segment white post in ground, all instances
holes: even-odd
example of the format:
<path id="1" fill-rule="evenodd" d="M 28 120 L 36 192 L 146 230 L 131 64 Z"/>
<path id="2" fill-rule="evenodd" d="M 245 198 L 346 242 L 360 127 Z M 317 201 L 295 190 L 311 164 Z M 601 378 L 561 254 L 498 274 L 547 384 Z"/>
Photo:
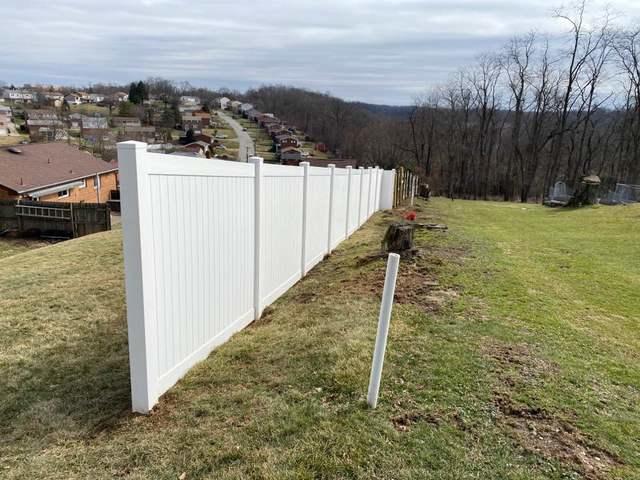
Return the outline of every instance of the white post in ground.
<path id="1" fill-rule="evenodd" d="M 367 400 L 368 405 L 372 408 L 376 408 L 377 404 L 381 377 L 392 308 L 400 257 L 397 253 L 390 253 L 388 257 L 383 293 L 378 325 L 375 347 L 373 356 Z"/>
<path id="2" fill-rule="evenodd" d="M 307 233 L 308 211 L 309 206 L 308 197 L 309 171 L 310 162 L 300 162 L 299 166 L 303 167 L 304 174 L 303 181 L 303 191 L 302 214 L 302 237 L 301 260 L 301 276 L 306 276 L 306 259 Z"/>
<path id="3" fill-rule="evenodd" d="M 327 252 L 329 255 L 332 251 L 332 232 L 333 228 L 334 200 L 335 169 L 335 164 L 329 164 L 328 167 L 330 170 L 330 176 L 329 211 L 328 239 Z"/>
<path id="4" fill-rule="evenodd" d="M 261 222 L 262 214 L 261 210 L 262 200 L 262 180 L 263 176 L 262 172 L 263 158 L 255 156 L 249 158 L 249 162 L 254 164 L 255 172 L 254 215 L 255 219 L 254 230 L 254 317 L 257 321 L 261 316 L 262 311 L 261 304 Z"/>

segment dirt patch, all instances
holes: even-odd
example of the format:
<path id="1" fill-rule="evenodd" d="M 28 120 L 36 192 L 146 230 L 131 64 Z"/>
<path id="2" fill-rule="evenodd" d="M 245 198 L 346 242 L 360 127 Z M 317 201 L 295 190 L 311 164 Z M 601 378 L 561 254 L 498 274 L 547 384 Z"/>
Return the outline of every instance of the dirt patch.
<path id="1" fill-rule="evenodd" d="M 450 420 L 448 415 L 437 412 L 422 412 L 418 410 L 411 410 L 396 415 L 390 418 L 391 422 L 396 430 L 401 432 L 405 432 L 410 430 L 412 426 L 422 422 L 437 426 Z"/>
<path id="2" fill-rule="evenodd" d="M 452 289 L 443 288 L 440 284 L 429 266 L 425 266 L 422 262 L 416 262 L 412 263 L 407 263 L 401 267 L 398 276 L 395 295 L 395 301 L 399 304 L 410 304 L 418 306 L 427 311 L 433 312 L 437 311 L 458 297 L 458 293 Z"/>
<path id="3" fill-rule="evenodd" d="M 497 419 L 500 424 L 507 429 L 512 438 L 525 450 L 548 459 L 552 459 L 568 465 L 588 479 L 601 479 L 606 477 L 608 472 L 614 467 L 621 464 L 620 460 L 613 455 L 591 444 L 581 432 L 567 420 L 548 413 L 538 407 L 514 405 L 510 398 L 498 396 L 495 401 L 499 414 Z"/>
<path id="4" fill-rule="evenodd" d="M 492 343 L 484 347 L 483 353 L 493 359 L 497 362 L 496 371 L 503 382 L 511 385 L 517 382 L 525 382 L 530 383 L 535 380 L 552 374 L 558 372 L 558 366 L 553 362 L 543 359 L 538 356 L 533 354 L 531 347 L 525 344 L 514 344 Z"/>
<path id="5" fill-rule="evenodd" d="M 605 478 L 608 472 L 622 462 L 612 454 L 595 446 L 574 426 L 575 414 L 559 412 L 551 413 L 536 405 L 526 405 L 515 402 L 512 397 L 514 392 L 519 386 L 528 385 L 545 379 L 558 372 L 558 366 L 554 363 L 536 356 L 529 345 L 521 344 L 508 344 L 492 343 L 484 348 L 484 354 L 496 360 L 496 371 L 500 383 L 494 392 L 494 403 L 496 410 L 496 421 L 524 450 L 550 460 L 554 460 L 568 465 L 588 479 L 598 479 Z"/>
<path id="6" fill-rule="evenodd" d="M 317 297 L 316 293 L 308 291 L 304 292 L 301 292 L 293 296 L 291 300 L 295 302 L 296 303 L 303 304 L 307 304 L 311 303 L 315 301 Z"/>
<path id="7" fill-rule="evenodd" d="M 397 279 L 394 301 L 398 304 L 415 305 L 428 312 L 434 312 L 439 310 L 456 299 L 460 295 L 455 289 L 442 287 L 436 277 L 433 262 L 419 255 L 417 259 L 401 261 Z M 342 279 L 339 287 L 341 292 L 352 294 L 370 293 L 380 297 L 383 291 L 385 271 L 385 261 L 386 255 L 374 254 L 356 258 L 356 267 L 366 267 L 377 261 L 379 265 L 365 270 L 359 275 Z"/>

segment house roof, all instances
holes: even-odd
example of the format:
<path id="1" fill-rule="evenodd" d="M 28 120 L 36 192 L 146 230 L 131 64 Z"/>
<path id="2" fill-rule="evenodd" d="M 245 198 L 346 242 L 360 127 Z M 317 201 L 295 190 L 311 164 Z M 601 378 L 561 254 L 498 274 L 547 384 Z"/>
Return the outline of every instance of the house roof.
<path id="1" fill-rule="evenodd" d="M 0 149 L 0 185 L 19 193 L 23 193 L 62 183 L 85 178 L 101 173 L 117 170 L 117 164 L 104 162 L 90 154 L 65 143 L 38 143 L 40 144 L 20 145 L 21 154 L 11 153 L 9 148 Z"/>
<path id="2" fill-rule="evenodd" d="M 57 119 L 43 118 L 36 118 L 34 119 L 28 119 L 26 123 L 27 123 L 28 126 L 62 126 L 63 122 Z"/>

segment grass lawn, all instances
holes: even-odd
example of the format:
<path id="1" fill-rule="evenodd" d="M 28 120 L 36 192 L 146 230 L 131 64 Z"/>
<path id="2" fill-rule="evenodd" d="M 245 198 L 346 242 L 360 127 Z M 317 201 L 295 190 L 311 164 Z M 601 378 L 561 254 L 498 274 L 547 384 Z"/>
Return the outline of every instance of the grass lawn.
<path id="1" fill-rule="evenodd" d="M 371 412 L 364 405 L 385 262 L 377 254 L 385 228 L 396 214 L 379 213 L 264 313 L 264 317 L 220 347 L 161 398 L 149 417 L 130 414 L 121 239 L 121 230 L 97 234 L 0 260 L 0 392 L 0 478 L 242 479 L 246 478 L 543 479 L 640 479 L 640 338 L 638 334 L 640 271 L 640 206 L 553 210 L 531 205 L 435 199 L 417 206 L 420 221 L 446 222 L 450 231 L 416 231 L 417 258 L 402 261 L 378 409 Z"/>
<path id="2" fill-rule="evenodd" d="M 44 246 L 50 245 L 50 242 L 36 239 L 18 238 L 10 238 L 2 237 L 0 240 L 0 260 Z"/>
<path id="3" fill-rule="evenodd" d="M 109 108 L 104 106 L 100 106 L 93 104 L 83 104 L 79 105 L 70 105 L 70 113 L 80 113 L 86 115 L 92 115 L 97 114 L 105 116 L 109 115 Z"/>

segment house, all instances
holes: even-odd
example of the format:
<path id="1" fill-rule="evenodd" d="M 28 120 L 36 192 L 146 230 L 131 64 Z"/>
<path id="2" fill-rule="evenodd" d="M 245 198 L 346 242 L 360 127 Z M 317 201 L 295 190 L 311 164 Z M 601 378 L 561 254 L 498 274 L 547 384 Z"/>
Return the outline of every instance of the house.
<path id="1" fill-rule="evenodd" d="M 244 116 L 250 120 L 255 121 L 257 121 L 258 116 L 261 115 L 261 112 L 254 108 L 246 112 L 245 112 Z"/>
<path id="2" fill-rule="evenodd" d="M 76 203 L 80 202 L 105 203 L 109 198 L 110 190 L 117 190 L 117 165 L 100 160 L 90 154 L 65 143 L 40 143 L 0 149 L 0 198 L 11 199 L 35 199 L 43 201 L 56 201 Z"/>
<path id="3" fill-rule="evenodd" d="M 79 113 L 72 113 L 67 117 L 68 123 L 69 128 L 74 129 L 80 129 L 81 127 L 83 115 Z"/>
<path id="4" fill-rule="evenodd" d="M 43 109 L 30 109 L 24 111 L 25 117 L 28 120 L 59 120 L 58 114 L 55 110 Z"/>
<path id="5" fill-rule="evenodd" d="M 252 104 L 250 103 L 242 103 L 239 108 L 239 112 L 242 114 L 251 110 L 254 108 Z"/>
<path id="6" fill-rule="evenodd" d="M 184 131 L 191 129 L 195 131 L 200 131 L 202 128 L 202 120 L 200 117 L 191 115 L 183 115 L 182 120 L 182 126 Z"/>
<path id="7" fill-rule="evenodd" d="M 302 159 L 302 153 L 300 149 L 292 147 L 286 147 L 280 151 L 280 159 L 282 163 L 289 165 L 297 165 Z"/>
<path id="8" fill-rule="evenodd" d="M 3 92 L 3 97 L 5 100 L 12 101 L 19 103 L 31 103 L 34 99 L 35 94 L 32 92 L 24 90 L 12 89 L 5 89 Z"/>
<path id="9" fill-rule="evenodd" d="M 89 94 L 88 95 L 88 101 L 91 103 L 99 103 L 104 101 L 106 97 L 104 94 L 96 93 L 91 93 Z"/>
<path id="10" fill-rule="evenodd" d="M 45 92 L 44 95 L 45 98 L 52 101 L 60 100 L 60 101 L 64 99 L 64 95 L 62 93 L 58 92 Z"/>
<path id="11" fill-rule="evenodd" d="M 192 96 L 181 96 L 180 99 L 180 103 L 183 105 L 196 105 L 200 104 L 200 100 L 198 97 Z"/>
<path id="12" fill-rule="evenodd" d="M 200 118 L 202 127 L 209 127 L 211 124 L 211 114 L 207 112 L 201 111 L 193 111 L 191 115 L 195 117 L 196 117 Z"/>
<path id="13" fill-rule="evenodd" d="M 118 91 L 111 95 L 111 99 L 116 102 L 120 103 L 121 102 L 125 102 L 129 100 L 129 95 L 125 92 Z"/>
<path id="14" fill-rule="evenodd" d="M 224 110 L 228 108 L 230 100 L 230 99 L 226 97 L 222 97 L 217 99 L 220 109 Z"/>
<path id="15" fill-rule="evenodd" d="M 300 144 L 297 138 L 290 135 L 283 135 L 276 137 L 278 148 L 283 149 L 291 147 L 295 148 L 299 148 Z"/>
<path id="16" fill-rule="evenodd" d="M 56 92 L 45 92 L 44 95 L 45 99 L 51 104 L 55 107 L 58 108 L 62 106 L 64 100 L 64 96 L 62 93 Z"/>
<path id="17" fill-rule="evenodd" d="M 81 123 L 81 132 L 82 136 L 86 138 L 91 137 L 95 140 L 104 136 L 109 130 L 108 121 L 106 117 L 98 117 L 82 116 Z"/>
<path id="18" fill-rule="evenodd" d="M 140 127 L 141 123 L 140 119 L 136 117 L 131 117 L 115 116 L 110 119 L 112 124 L 114 128 L 129 127 Z"/>
<path id="19" fill-rule="evenodd" d="M 72 93 L 65 96 L 64 99 L 69 105 L 80 105 L 82 102 L 82 96 L 76 93 Z"/>
<path id="20" fill-rule="evenodd" d="M 239 108 L 242 104 L 242 102 L 235 100 L 233 101 L 231 101 L 229 105 L 230 109 L 235 112 L 239 112 Z"/>
<path id="21" fill-rule="evenodd" d="M 199 104 L 195 104 L 191 105 L 179 105 L 178 107 L 178 111 L 183 114 L 191 114 L 194 112 L 200 111 L 203 107 Z"/>
<path id="22" fill-rule="evenodd" d="M 119 135 L 120 141 L 128 140 L 132 140 L 144 142 L 149 143 L 154 143 L 158 138 L 157 132 L 155 127 L 151 126 L 124 126 Z"/>
<path id="23" fill-rule="evenodd" d="M 50 141 L 63 139 L 66 135 L 64 131 L 64 123 L 60 120 L 56 118 L 31 118 L 26 121 L 27 130 L 32 139 L 41 140 L 46 140 Z"/>

